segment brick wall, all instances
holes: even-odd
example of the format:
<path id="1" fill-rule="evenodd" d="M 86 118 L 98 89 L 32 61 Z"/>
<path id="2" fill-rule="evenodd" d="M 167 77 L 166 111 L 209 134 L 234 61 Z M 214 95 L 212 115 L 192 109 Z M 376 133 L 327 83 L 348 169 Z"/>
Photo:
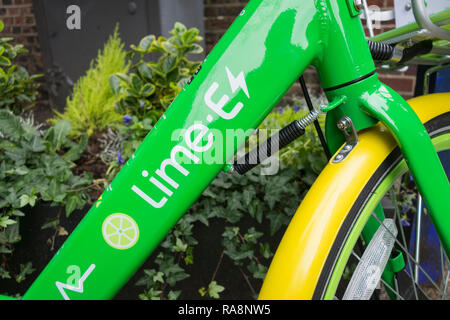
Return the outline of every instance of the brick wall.
<path id="1" fill-rule="evenodd" d="M 16 62 L 25 67 L 30 74 L 44 73 L 43 60 L 41 52 L 35 18 L 32 4 L 32 0 L 0 0 L 0 20 L 4 21 L 5 29 L 0 33 L 0 37 L 13 37 L 12 44 L 22 44 L 29 52 L 22 54 L 16 58 Z M 48 95 L 46 87 L 45 78 L 40 78 L 38 81 L 40 82 L 39 95 L 37 99 L 36 104 L 33 109 L 36 122 L 42 123 L 53 114 L 48 102 Z"/>
<path id="2" fill-rule="evenodd" d="M 33 11 L 32 0 L 0 0 L 0 19 L 4 22 L 5 26 L 4 30 L 0 34 L 1 37 L 14 37 L 13 44 L 22 44 L 30 51 L 18 58 L 20 63 L 25 66 L 30 73 L 39 73 L 43 71 L 43 62 L 39 44 L 39 42 L 34 13 Z"/>
<path id="3" fill-rule="evenodd" d="M 205 8 L 205 33 L 206 49 L 208 53 L 211 50 L 249 0 L 204 0 Z M 405 72 L 379 72 L 379 76 L 382 81 L 400 93 L 405 98 L 411 98 L 414 92 L 416 67 L 412 66 Z M 304 75 L 312 94 L 317 96 L 322 94 L 316 71 L 312 68 L 308 68 Z M 393 0 L 368 0 L 368 5 L 378 5 L 382 10 L 389 9 L 393 9 Z M 395 28 L 394 21 L 381 23 L 381 29 L 374 30 L 375 34 L 387 31 Z M 288 94 L 288 96 L 297 95 L 301 95 L 301 90 L 298 84 L 295 84 Z M 287 99 L 288 103 L 291 99 Z"/>

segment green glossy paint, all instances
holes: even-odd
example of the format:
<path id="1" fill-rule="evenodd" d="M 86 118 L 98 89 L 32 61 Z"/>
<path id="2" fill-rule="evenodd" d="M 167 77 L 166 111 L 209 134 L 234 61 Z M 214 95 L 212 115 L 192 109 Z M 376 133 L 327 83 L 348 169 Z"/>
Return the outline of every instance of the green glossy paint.
<path id="1" fill-rule="evenodd" d="M 424 126 L 407 102 L 396 92 L 380 82 L 375 93 L 365 93 L 362 98 L 362 108 L 369 114 L 383 122 L 393 135 L 397 142 L 407 162 L 409 168 L 419 190 L 429 211 L 430 216 L 442 242 L 444 249 L 448 255 L 450 252 L 450 216 L 448 215 L 450 207 L 448 200 L 450 192 L 450 184 L 441 163 Z"/>
<path id="2" fill-rule="evenodd" d="M 24 296 L 24 299 L 110 299 L 124 285 L 223 167 L 225 163 L 272 109 L 317 54 L 324 34 L 321 28 L 323 22 L 315 7 L 315 1 L 304 1 L 290 0 L 276 3 L 272 1 L 251 1 L 237 18 L 231 27 L 204 62 L 201 70 L 190 84 L 185 87 L 139 148 L 110 185 Z M 112 247 L 103 237 L 103 226 L 106 219 L 115 214 L 123 214 L 133 219 L 138 229 L 139 237 L 134 245 L 125 249 Z M 78 266 L 82 277 L 82 293 L 65 285 L 70 275 L 69 266 Z M 222 141 L 229 129 L 247 132 L 246 136 L 238 137 L 234 143 L 230 140 L 222 147 Z M 211 152 L 214 148 L 220 161 L 215 161 Z M 172 155 L 179 165 L 168 162 Z M 192 131 L 187 139 L 183 131 Z M 109 235 L 114 234 L 114 228 L 110 226 Z M 183 153 L 185 162 L 179 159 Z"/>
<path id="3" fill-rule="evenodd" d="M 25 299 L 110 299 L 125 284 L 202 192 L 309 65 L 315 65 L 324 88 L 337 87 L 365 76 L 374 71 L 374 67 L 359 17 L 351 15 L 345 1 L 335 0 L 251 0 L 203 63 L 201 70 L 190 84 L 185 87 L 101 197 L 94 205 L 23 297 Z M 346 97 L 346 102 L 329 113 L 350 113 L 357 128 L 367 127 L 376 122 L 375 117 L 383 115 L 373 104 L 378 94 L 385 104 L 403 105 L 398 97 L 389 102 L 378 89 L 380 85 L 374 75 L 361 83 L 327 93 L 330 102 L 337 95 Z M 335 129 L 326 131 L 329 140 L 341 134 Z M 229 136 L 230 130 L 246 132 L 236 138 Z M 368 108 L 361 110 L 363 100 Z M 435 167 L 435 178 L 441 173 Z M 419 143 L 428 144 L 422 137 Z M 429 200 L 439 202 L 434 196 Z M 434 158 L 433 153 L 426 158 Z"/>

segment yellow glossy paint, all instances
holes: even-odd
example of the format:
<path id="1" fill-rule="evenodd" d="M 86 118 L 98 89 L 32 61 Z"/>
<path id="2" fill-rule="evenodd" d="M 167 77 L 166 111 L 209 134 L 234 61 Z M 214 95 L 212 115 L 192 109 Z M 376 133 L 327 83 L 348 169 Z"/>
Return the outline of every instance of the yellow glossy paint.
<path id="1" fill-rule="evenodd" d="M 361 191 L 382 162 L 396 146 L 395 141 L 384 126 L 378 124 L 359 133 L 359 142 L 357 146 L 343 162 L 337 164 L 329 163 L 316 180 L 294 216 L 282 240 L 271 264 L 259 296 L 261 300 L 280 299 L 311 299 L 322 269 L 335 238 L 347 214 Z M 443 113 L 450 111 L 450 93 L 442 93 L 415 98 L 408 101 L 423 123 Z"/>

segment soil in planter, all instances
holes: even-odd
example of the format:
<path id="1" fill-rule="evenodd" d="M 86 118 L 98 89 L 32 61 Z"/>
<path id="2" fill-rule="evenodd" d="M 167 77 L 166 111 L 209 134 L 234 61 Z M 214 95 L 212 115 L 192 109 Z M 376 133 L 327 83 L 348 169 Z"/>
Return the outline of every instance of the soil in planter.
<path id="1" fill-rule="evenodd" d="M 72 171 L 75 175 L 81 175 L 85 171 L 92 173 L 94 179 L 103 179 L 106 175 L 107 170 L 109 166 L 99 157 L 103 151 L 100 142 L 99 142 L 103 135 L 103 132 L 92 134 L 89 138 L 87 146 L 85 150 L 80 157 L 76 162 L 76 167 L 73 168 Z M 99 197 L 103 191 L 101 188 L 91 188 L 89 192 L 92 202 L 95 202 Z"/>

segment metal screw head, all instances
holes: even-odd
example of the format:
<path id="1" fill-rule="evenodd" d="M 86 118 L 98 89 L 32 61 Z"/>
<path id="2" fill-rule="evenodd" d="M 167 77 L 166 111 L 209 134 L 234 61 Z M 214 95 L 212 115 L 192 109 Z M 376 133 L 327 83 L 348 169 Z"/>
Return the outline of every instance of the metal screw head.
<path id="1" fill-rule="evenodd" d="M 362 10 L 364 8 L 363 1 L 361 0 L 354 0 L 354 5 L 357 10 Z"/>
<path id="2" fill-rule="evenodd" d="M 339 154 L 337 156 L 336 154 L 335 160 L 339 161 L 343 159 L 343 155 Z"/>
<path id="3" fill-rule="evenodd" d="M 337 122 L 337 126 L 339 130 L 344 130 L 349 128 L 350 126 L 349 122 L 344 118 L 342 119 L 341 119 Z"/>

